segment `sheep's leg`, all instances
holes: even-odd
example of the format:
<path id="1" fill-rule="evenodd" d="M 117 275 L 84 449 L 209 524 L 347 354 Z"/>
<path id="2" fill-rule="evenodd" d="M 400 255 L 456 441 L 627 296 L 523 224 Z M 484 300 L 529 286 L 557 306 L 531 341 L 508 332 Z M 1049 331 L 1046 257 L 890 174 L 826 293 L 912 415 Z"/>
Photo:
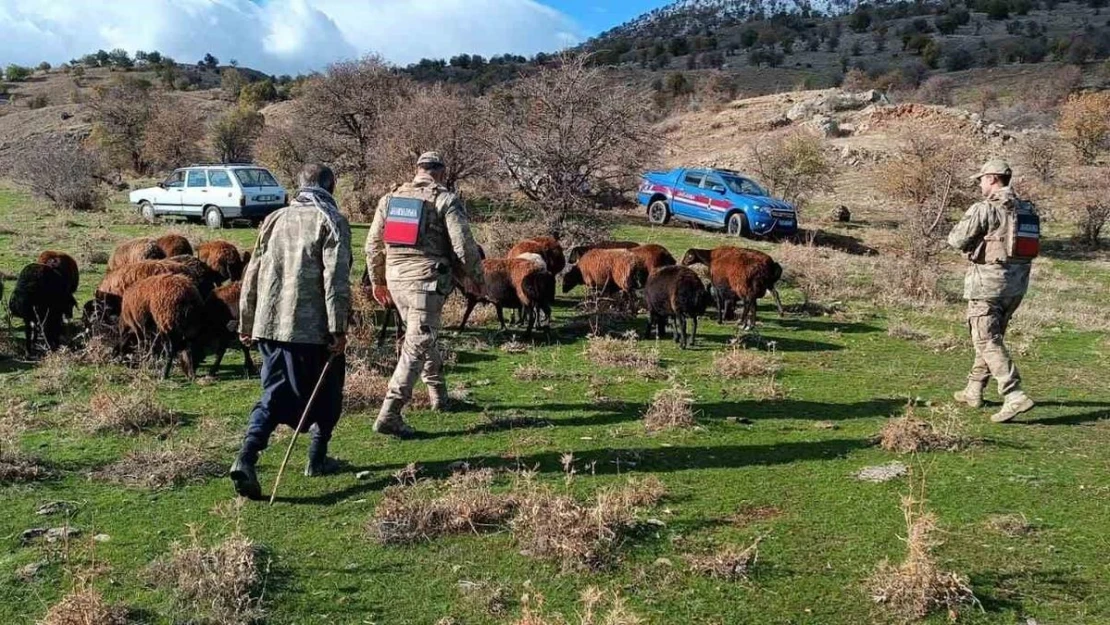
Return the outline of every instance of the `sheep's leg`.
<path id="1" fill-rule="evenodd" d="M 379 330 L 376 342 L 377 346 L 380 347 L 384 344 L 386 333 L 388 329 L 390 320 L 393 315 L 394 309 L 390 307 L 385 309 L 382 324 Z"/>
<path id="2" fill-rule="evenodd" d="M 244 363 L 244 369 L 248 377 L 255 377 L 257 370 L 253 362 L 250 347 L 240 342 L 239 345 L 243 353 Z"/>
<path id="3" fill-rule="evenodd" d="M 652 328 L 656 325 L 657 321 L 657 315 L 653 312 L 649 312 L 649 316 L 646 327 L 644 336 L 645 340 L 652 339 Z"/>
<path id="4" fill-rule="evenodd" d="M 467 295 L 467 306 L 457 331 L 462 331 L 465 327 L 468 319 L 478 302 L 478 300 Z"/>
<path id="5" fill-rule="evenodd" d="M 784 317 L 784 309 L 781 300 L 780 296 L 776 288 L 772 286 L 770 291 L 775 301 L 778 311 L 780 318 Z"/>
<path id="6" fill-rule="evenodd" d="M 692 334 L 690 338 L 690 346 L 692 347 L 696 343 L 696 339 L 698 328 L 698 316 L 693 314 L 692 319 Z"/>
<path id="7" fill-rule="evenodd" d="M 497 318 L 499 322 L 501 331 L 505 331 L 507 329 L 506 324 L 503 313 L 503 307 L 500 305 L 496 305 L 496 310 Z"/>
<path id="8" fill-rule="evenodd" d="M 681 349 L 685 349 L 687 346 L 687 320 L 685 314 L 681 313 L 677 315 L 676 322 L 679 326 L 681 334 L 681 339 L 679 343 Z"/>
<path id="9" fill-rule="evenodd" d="M 722 289 L 714 289 L 714 296 L 716 301 L 717 315 L 717 324 L 723 324 L 726 317 L 726 298 L 722 293 Z"/>
<path id="10" fill-rule="evenodd" d="M 220 365 L 228 347 L 229 341 L 228 335 L 224 334 L 217 339 L 217 342 L 214 360 L 209 370 L 209 375 L 215 377 L 218 371 Z M 202 360 L 202 356 L 197 358 Z"/>
<path id="11" fill-rule="evenodd" d="M 527 325 L 525 333 L 525 338 L 531 338 L 534 326 L 536 321 L 537 315 L 534 309 L 529 309 L 527 313 L 523 312 L 522 308 L 522 320 L 524 319 L 524 315 L 527 314 Z"/>
<path id="12" fill-rule="evenodd" d="M 25 339 L 25 350 L 28 357 L 33 356 L 34 339 L 35 331 L 33 323 L 29 321 L 25 321 L 24 329 Z"/>
<path id="13" fill-rule="evenodd" d="M 196 377 L 196 372 L 191 349 L 181 349 L 179 352 L 182 368 L 188 380 L 194 381 Z"/>
<path id="14" fill-rule="evenodd" d="M 166 358 L 161 378 L 164 380 L 169 378 L 173 364 L 176 359 L 179 351 L 173 341 L 166 341 L 165 344 L 164 350 Z"/>

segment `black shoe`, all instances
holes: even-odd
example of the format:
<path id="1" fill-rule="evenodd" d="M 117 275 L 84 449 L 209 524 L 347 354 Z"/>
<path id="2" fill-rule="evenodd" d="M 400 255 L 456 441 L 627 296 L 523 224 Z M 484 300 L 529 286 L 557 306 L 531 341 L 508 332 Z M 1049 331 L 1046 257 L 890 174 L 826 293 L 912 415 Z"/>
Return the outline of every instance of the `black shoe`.
<path id="1" fill-rule="evenodd" d="M 327 456 L 327 443 L 320 443 L 315 440 L 311 440 L 309 444 L 308 453 L 308 460 L 304 472 L 305 477 L 313 477 L 325 475 L 337 472 L 341 467 L 340 461 Z"/>
<path id="2" fill-rule="evenodd" d="M 254 500 L 262 500 L 262 490 L 258 480 L 254 462 L 246 459 L 241 455 L 232 466 L 229 472 L 229 476 L 238 495 Z"/>

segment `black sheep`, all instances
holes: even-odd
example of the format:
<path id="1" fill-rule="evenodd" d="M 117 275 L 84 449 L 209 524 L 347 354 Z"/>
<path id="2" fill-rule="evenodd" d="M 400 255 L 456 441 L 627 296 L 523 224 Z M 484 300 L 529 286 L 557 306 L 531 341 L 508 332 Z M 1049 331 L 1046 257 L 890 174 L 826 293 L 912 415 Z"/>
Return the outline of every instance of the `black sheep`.
<path id="1" fill-rule="evenodd" d="M 681 266 L 666 266 L 659 269 L 648 278 L 645 290 L 645 301 L 649 316 L 646 337 L 650 338 L 654 326 L 657 332 L 657 337 L 662 338 L 669 320 L 674 319 L 674 339 L 683 349 L 695 343 L 699 317 L 705 313 L 710 301 L 710 295 L 698 275 L 691 269 Z M 693 332 L 687 341 L 687 318 L 693 318 Z"/>
<path id="2" fill-rule="evenodd" d="M 60 345 L 63 328 L 63 318 L 71 318 L 77 303 L 72 295 L 70 279 L 56 268 L 41 263 L 33 263 L 24 267 L 20 273 L 9 302 L 9 309 L 12 315 L 23 320 L 25 325 L 26 350 L 28 354 L 33 353 L 36 341 L 41 339 L 49 350 L 57 349 Z"/>

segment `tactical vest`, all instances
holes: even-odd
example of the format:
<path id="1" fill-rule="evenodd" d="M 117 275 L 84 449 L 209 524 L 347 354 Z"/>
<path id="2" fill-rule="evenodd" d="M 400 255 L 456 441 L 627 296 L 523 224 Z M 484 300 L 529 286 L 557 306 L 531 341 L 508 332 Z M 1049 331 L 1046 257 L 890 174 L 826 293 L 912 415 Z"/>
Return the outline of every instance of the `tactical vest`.
<path id="1" fill-rule="evenodd" d="M 1039 255 L 1040 243 L 1040 220 L 1033 203 L 1015 197 L 996 204 L 992 204 L 991 208 L 995 210 L 999 220 L 999 225 L 984 236 L 982 251 L 979 262 L 985 264 L 1028 263 Z"/>

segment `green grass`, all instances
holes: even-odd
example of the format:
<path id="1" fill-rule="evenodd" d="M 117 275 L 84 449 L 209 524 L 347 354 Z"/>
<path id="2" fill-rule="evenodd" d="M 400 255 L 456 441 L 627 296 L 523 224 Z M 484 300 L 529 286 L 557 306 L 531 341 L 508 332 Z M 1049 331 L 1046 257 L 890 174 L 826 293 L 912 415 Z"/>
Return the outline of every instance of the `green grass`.
<path id="1" fill-rule="evenodd" d="M 559 327 L 571 313 L 567 300 L 556 311 L 555 340 L 511 356 L 495 347 L 505 338 L 486 326 L 472 332 L 493 346 L 479 350 L 465 348 L 449 377 L 470 387 L 475 409 L 440 416 L 414 411 L 409 420 L 430 437 L 401 443 L 371 434 L 369 413 L 345 414 L 333 441 L 333 453 L 351 464 L 350 471 L 317 480 L 300 476 L 305 444 L 300 445 L 276 506 L 247 505 L 239 521 L 244 532 L 266 548 L 271 561 L 265 596 L 271 623 L 433 623 L 448 614 L 466 623 L 506 623 L 460 591 L 461 580 L 505 585 L 513 597 L 540 592 L 550 610 L 573 616 L 578 594 L 589 585 L 620 591 L 650 623 L 857 623 L 887 620 L 870 602 L 862 583 L 883 558 L 901 559 L 905 530 L 898 504 L 910 483 L 862 484 L 849 476 L 860 468 L 898 458 L 871 443 L 884 421 L 911 398 L 944 403 L 962 383 L 971 358 L 969 345 L 936 353 L 922 344 L 887 336 L 890 319 L 906 320 L 935 334 L 964 335 L 957 305 L 931 312 L 882 309 L 869 302 L 850 302 L 839 317 L 777 319 L 769 307 L 760 307 L 761 333 L 781 354 L 783 399 L 761 399 L 766 380 L 728 382 L 715 377 L 711 361 L 734 331 L 706 320 L 696 348 L 679 352 L 669 340 L 655 343 L 671 376 L 695 390 L 700 429 L 647 436 L 639 419 L 653 392 L 672 383 L 594 366 L 584 358 L 585 338 Z M 967 610 L 960 619 L 969 623 L 1110 623 L 1110 566 L 1106 557 L 1110 532 L 1110 445 L 1107 336 L 1066 325 L 1034 337 L 1029 355 L 1017 358 L 1030 393 L 1041 402 L 1036 411 L 1012 426 L 991 425 L 986 411 L 962 410 L 980 443 L 965 451 L 900 458 L 926 477 L 930 509 L 940 517 L 946 543 L 936 551 L 942 566 L 968 575 L 985 611 Z M 31 365 L 0 359 L 0 410 L 11 400 L 27 400 L 52 426 L 24 434 L 21 446 L 62 470 L 55 481 L 0 487 L 0 623 L 32 623 L 69 587 L 69 572 L 94 559 L 107 567 L 93 582 L 109 599 L 129 605 L 146 622 L 169 623 L 170 596 L 144 585 L 142 571 L 197 525 L 209 541 L 231 533 L 235 522 L 212 512 L 233 495 L 224 479 L 155 493 L 88 480 L 86 474 L 134 449 L 160 444 L 154 436 L 83 435 L 69 424 L 102 378 L 118 385 L 131 375 L 125 368 L 78 368 L 66 389 L 55 397 L 36 394 Z M 365 538 L 364 526 L 395 470 L 417 461 L 428 475 L 442 476 L 455 460 L 475 465 L 536 467 L 542 480 L 564 487 L 559 456 L 572 451 L 579 473 L 570 488 L 583 497 L 628 475 L 655 474 L 670 493 L 650 515 L 666 524 L 638 533 L 623 547 L 624 559 L 609 571 L 559 575 L 559 565 L 521 556 L 508 533 L 440 539 L 409 547 L 382 547 Z M 40 204 L 12 191 L 0 191 L 0 269 L 13 275 L 42 248 L 109 250 L 114 240 L 166 228 L 122 225 L 122 207 L 104 216 L 54 216 Z M 214 446 L 229 464 L 258 388 L 226 366 L 214 385 L 191 385 L 176 375 L 159 386 L 159 399 L 189 418 L 171 437 Z M 110 542 L 71 545 L 71 566 L 64 565 L 59 550 L 20 544 L 21 531 L 62 521 L 34 514 L 39 504 L 50 499 L 78 502 L 71 524 L 91 534 L 109 534 Z M 759 561 L 750 582 L 728 583 L 695 576 L 682 556 L 725 544 L 744 546 L 761 536 Z M 722 236 L 689 229 L 626 225 L 615 236 L 664 243 L 675 253 L 725 242 Z M 468 434 L 467 428 L 482 421 L 481 410 L 539 415 L 553 424 L 539 429 Z M 1025 514 L 1037 531 L 1012 539 L 984 527 L 988 516 L 1005 513 Z M 1051 260 L 1066 275 L 1104 285 L 1110 273 L 1105 263 Z M 531 363 L 568 374 L 557 380 L 524 383 L 511 377 L 517 365 Z M 277 441 L 259 464 L 265 489 L 271 485 L 284 445 Z M 742 508 L 774 506 L 779 514 L 743 525 L 729 521 Z M 43 558 L 51 562 L 31 584 L 16 580 L 14 571 Z M 621 403 L 601 407 L 587 397 L 590 376 L 602 379 L 603 393 Z M 104 268 L 83 273 L 80 300 L 88 296 Z M 247 245 L 255 233 L 240 228 L 219 234 Z M 798 302 L 801 296 L 788 286 L 783 298 Z M 356 246 L 360 250 L 366 229 L 356 228 Z"/>

